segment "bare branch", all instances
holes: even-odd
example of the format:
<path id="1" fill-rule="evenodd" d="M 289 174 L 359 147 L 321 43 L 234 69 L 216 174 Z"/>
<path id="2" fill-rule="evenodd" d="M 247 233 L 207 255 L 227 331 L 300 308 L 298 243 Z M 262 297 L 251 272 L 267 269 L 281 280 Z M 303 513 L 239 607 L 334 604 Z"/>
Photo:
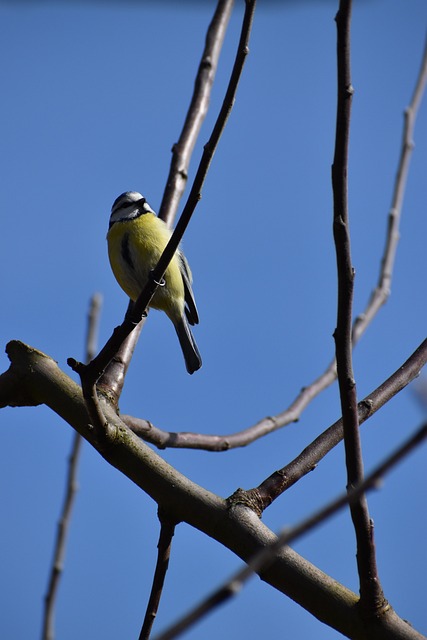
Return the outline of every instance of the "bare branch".
<path id="1" fill-rule="evenodd" d="M 274 541 L 248 560 L 247 565 L 235 573 L 225 584 L 220 587 L 187 614 L 165 631 L 157 636 L 155 640 L 172 640 L 192 626 L 206 615 L 238 593 L 246 582 L 256 573 L 260 574 L 273 562 L 280 548 L 291 543 L 329 518 L 338 511 L 347 505 L 355 502 L 369 489 L 375 488 L 379 480 L 427 437 L 427 424 L 423 424 L 421 428 L 388 457 L 362 482 L 341 495 L 316 512 L 293 527 L 288 527 L 281 532 Z M 407 636 L 421 638 L 420 634 L 416 632 Z M 385 615 L 391 612 L 390 605 L 384 611 Z"/>
<path id="2" fill-rule="evenodd" d="M 391 206 L 388 219 L 388 229 L 378 282 L 372 293 L 366 309 L 356 320 L 353 327 L 353 344 L 359 339 L 381 307 L 387 300 L 390 294 L 392 276 L 398 242 L 400 237 L 399 228 L 403 201 L 407 180 L 411 155 L 414 148 L 413 138 L 416 119 L 427 82 L 427 38 L 419 73 L 412 98 L 404 114 L 404 124 L 401 149 Z"/>
<path id="3" fill-rule="evenodd" d="M 172 543 L 172 539 L 175 531 L 176 521 L 170 519 L 160 508 L 158 514 L 161 527 L 158 545 L 158 556 L 150 595 L 142 628 L 139 636 L 139 640 L 148 640 L 157 612 L 163 588 L 166 573 L 168 569 Z"/>
<path id="4" fill-rule="evenodd" d="M 100 447 L 88 422 L 87 408 L 79 386 L 61 370 L 52 358 L 18 341 L 12 341 L 6 346 L 14 376 L 22 388 L 22 395 L 47 405 L 87 439 L 105 459 L 149 495 L 177 521 L 184 521 L 213 538 L 246 561 L 275 540 L 275 536 L 250 509 L 238 505 L 228 509 L 226 501 L 188 479 L 167 463 L 126 427 L 109 404 L 100 398 L 109 427 L 106 431 L 106 447 Z M 362 619 L 357 605 L 358 597 L 351 590 L 340 584 L 288 547 L 280 549 L 271 566 L 262 571 L 261 579 L 291 598 L 320 620 L 355 640 L 366 636 L 366 620 Z M 391 610 L 375 621 L 375 640 L 408 640 L 422 637 Z"/>
<path id="5" fill-rule="evenodd" d="M 201 449 L 220 452 L 233 448 L 247 446 L 259 438 L 297 421 L 307 405 L 336 379 L 336 364 L 334 360 L 318 378 L 302 389 L 290 406 L 281 413 L 274 416 L 269 416 L 244 430 L 229 435 L 211 435 L 189 432 L 178 433 L 165 431 L 155 427 L 148 421 L 124 415 L 122 419 L 139 435 L 160 448 L 172 447 Z M 410 157 L 414 145 L 412 140 L 416 119 L 427 81 L 427 41 L 411 104 L 405 112 L 405 120 L 401 153 L 395 185 L 384 254 L 382 258 L 378 285 L 374 290 L 364 312 L 355 319 L 352 329 L 352 342 L 353 348 L 388 297 L 390 288 L 398 237 L 398 228 Z"/>
<path id="6" fill-rule="evenodd" d="M 71 449 L 63 508 L 59 521 L 47 593 L 45 597 L 45 607 L 43 621 L 42 640 L 54 640 L 54 609 L 64 562 L 68 530 L 70 526 L 73 505 L 78 487 L 77 477 L 80 454 L 83 441 L 79 433 L 75 431 Z M 97 336 L 102 298 L 99 294 L 94 294 L 91 299 L 88 317 L 88 327 L 86 341 L 86 361 L 90 361 L 96 352 Z"/>
<path id="7" fill-rule="evenodd" d="M 336 346 L 337 371 L 342 413 L 348 490 L 363 482 L 364 470 L 359 428 L 356 383 L 354 377 L 352 359 L 352 320 L 354 277 L 354 270 L 352 266 L 348 208 L 348 152 L 351 108 L 353 92 L 350 70 L 350 44 L 351 0 L 340 0 L 339 10 L 336 17 L 337 31 L 338 95 L 335 151 L 332 172 L 334 211 L 334 221 L 333 228 L 337 260 L 338 292 L 337 326 L 334 335 Z M 349 505 L 357 542 L 357 560 L 362 610 L 369 616 L 377 615 L 388 606 L 383 594 L 378 575 L 373 537 L 373 524 L 370 519 L 366 496 L 362 492 Z"/>
<path id="8" fill-rule="evenodd" d="M 190 105 L 179 140 L 173 147 L 172 151 L 173 155 L 169 173 L 163 198 L 159 211 L 159 217 L 171 226 L 171 222 L 174 218 L 187 182 L 189 165 L 194 146 L 207 112 L 210 100 L 211 91 L 227 27 L 235 0 L 219 0 L 213 17 L 208 29 L 205 42 L 205 46 L 196 76 L 194 90 Z"/>
<path id="9" fill-rule="evenodd" d="M 250 491 L 255 494 L 259 510 L 262 511 L 284 492 L 292 486 L 302 477 L 315 469 L 317 465 L 343 438 L 343 423 L 341 418 L 321 434 L 299 454 L 296 458 L 281 469 L 275 472 L 265 480 L 256 488 Z M 427 338 L 404 363 L 384 382 L 380 386 L 358 403 L 358 415 L 359 425 L 362 424 L 419 375 L 420 370 L 427 362 Z"/>
<path id="10" fill-rule="evenodd" d="M 119 401 L 123 388 L 127 372 L 142 329 L 145 323 L 146 318 L 144 317 L 124 340 L 114 356 L 107 366 L 97 383 L 98 390 L 108 396 L 111 403 L 118 408 Z M 132 309 L 133 303 L 130 299 L 126 315 Z"/>
<path id="11" fill-rule="evenodd" d="M 169 432 L 154 426 L 151 422 L 128 415 L 120 415 L 121 420 L 138 436 L 162 449 L 167 447 L 201 449 L 216 452 L 239 446 L 243 446 L 281 426 L 277 416 L 267 418 L 246 430 L 234 434 L 221 436 L 189 432 Z M 312 471 L 321 459 L 343 439 L 342 418 L 315 439 L 297 458 L 282 469 L 275 472 L 254 490 L 259 492 L 263 511 L 274 500 L 303 476 Z M 419 375 L 420 371 L 427 361 L 427 339 L 417 349 L 387 380 L 358 404 L 359 425 L 364 422 Z M 310 399 L 309 388 L 302 390 L 300 397 L 308 404 Z M 280 415 L 290 415 L 290 408 L 288 412 Z"/>
<path id="12" fill-rule="evenodd" d="M 292 404 L 283 412 L 274 416 L 267 416 L 255 424 L 243 430 L 233 434 L 215 435 L 191 432 L 169 432 L 156 427 L 150 422 L 146 420 L 127 415 L 121 415 L 121 419 L 138 435 L 161 449 L 168 448 L 183 448 L 200 449 L 215 452 L 220 452 L 239 447 L 243 447 L 248 445 L 260 438 L 298 420 L 301 413 L 311 401 L 316 396 L 336 379 L 335 363 L 332 363 L 325 372 L 310 385 L 302 389 Z"/>

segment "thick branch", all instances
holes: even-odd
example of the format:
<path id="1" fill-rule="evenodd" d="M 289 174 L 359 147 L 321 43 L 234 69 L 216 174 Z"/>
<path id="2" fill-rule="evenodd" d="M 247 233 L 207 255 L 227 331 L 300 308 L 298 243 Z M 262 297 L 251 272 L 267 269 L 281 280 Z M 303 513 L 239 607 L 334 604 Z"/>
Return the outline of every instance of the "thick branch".
<path id="1" fill-rule="evenodd" d="M 78 431 L 100 452 L 103 457 L 154 499 L 173 518 L 184 521 L 217 540 L 246 561 L 277 538 L 249 509 L 238 505 L 230 510 L 224 500 L 189 480 L 168 464 L 146 445 L 122 423 L 108 403 L 103 403 L 103 409 L 109 424 L 105 446 L 101 449 L 97 446 L 80 387 L 63 372 L 51 358 L 14 340 L 8 344 L 7 349 L 14 375 L 24 389 L 23 393 L 47 405 Z M 366 626 L 356 605 L 358 596 L 328 576 L 287 547 L 278 551 L 271 566 L 260 574 L 262 579 L 287 595 L 319 619 L 350 638 L 367 640 Z M 375 640 L 421 639 L 420 635 L 390 610 L 375 623 Z"/>
<path id="2" fill-rule="evenodd" d="M 254 573 L 259 573 L 269 565 L 280 548 L 293 542 L 299 537 L 308 532 L 326 520 L 349 503 L 353 502 L 366 490 L 374 488 L 381 478 L 427 437 L 427 424 L 423 424 L 421 428 L 393 453 L 366 478 L 362 484 L 343 494 L 298 524 L 283 530 L 274 542 L 259 552 L 249 560 L 246 566 L 238 571 L 224 584 L 165 631 L 158 636 L 155 640 L 172 640 L 223 603 L 240 592 L 241 588 Z"/>

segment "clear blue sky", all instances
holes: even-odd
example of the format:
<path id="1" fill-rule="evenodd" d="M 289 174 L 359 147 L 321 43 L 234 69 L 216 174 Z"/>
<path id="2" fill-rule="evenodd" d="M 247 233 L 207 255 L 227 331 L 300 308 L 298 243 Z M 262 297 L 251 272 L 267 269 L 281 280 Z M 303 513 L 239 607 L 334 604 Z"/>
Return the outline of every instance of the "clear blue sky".
<path id="1" fill-rule="evenodd" d="M 121 401 L 121 411 L 147 418 L 162 429 L 231 433 L 286 408 L 300 390 L 322 372 L 333 356 L 336 298 L 330 179 L 335 125 L 335 2 L 258 2 L 249 55 L 234 109 L 183 245 L 192 267 L 201 323 L 194 332 L 205 362 L 201 371 L 188 377 L 172 326 L 161 314 L 152 311 L 135 354 Z M 187 108 L 211 10 L 211 3 L 64 3 L 15 3 L 0 5 L 0 43 L 2 59 L 1 145 L 0 162 L 3 229 L 0 254 L 2 301 L 0 332 L 2 346 L 15 337 L 51 355 L 71 375 L 65 359 L 82 357 L 89 297 L 98 290 L 104 297 L 99 340 L 105 341 L 124 314 L 127 302 L 109 270 L 105 239 L 111 202 L 124 190 L 140 190 L 157 210 L 169 167 L 171 145 L 177 140 Z M 377 279 L 400 144 L 404 109 L 412 93 L 424 43 L 427 12 L 425 0 L 375 0 L 354 2 L 352 72 L 355 90 L 350 149 L 350 207 L 353 261 L 356 271 L 355 313 L 361 312 Z M 77 499 L 56 616 L 57 638 L 137 638 L 150 586 L 158 532 L 155 504 L 85 444 Z M 45 407 L 1 411 L 0 496 L 3 518 L 0 537 L 1 638 L 39 638 L 42 606 L 72 435 L 71 429 Z M 405 201 L 392 295 L 354 352 L 359 397 L 366 395 L 394 371 L 425 337 L 426 310 L 427 101 L 423 103 L 416 129 L 416 143 Z M 369 502 L 376 529 L 379 568 L 385 592 L 398 613 L 426 634 L 426 583 L 425 446 L 396 468 Z M 299 422 L 247 448 L 220 454 L 171 450 L 161 454 L 189 478 L 225 497 L 238 487 L 251 488 L 295 456 L 311 440 L 340 416 L 336 385 L 311 404 Z M 323 640 L 341 637 L 255 577 L 235 602 L 221 609 L 185 637 L 192 639 L 234 638 L 285 637 Z M 222 581 L 241 564 L 231 553 L 184 524 L 176 532 L 171 567 L 157 623 L 157 631 Z M 339 447 L 312 473 L 267 510 L 263 521 L 274 530 L 296 522 L 345 488 L 343 449 Z M 294 545 L 301 554 L 352 589 L 357 590 L 354 537 L 347 512 Z M 409 388 L 362 427 L 362 442 L 368 471 L 422 422 L 422 412 Z M 225 89 L 240 30 L 241 2 L 229 26 L 208 116 L 190 168 L 192 178 Z M 9 365 L 2 348 L 1 370 Z"/>

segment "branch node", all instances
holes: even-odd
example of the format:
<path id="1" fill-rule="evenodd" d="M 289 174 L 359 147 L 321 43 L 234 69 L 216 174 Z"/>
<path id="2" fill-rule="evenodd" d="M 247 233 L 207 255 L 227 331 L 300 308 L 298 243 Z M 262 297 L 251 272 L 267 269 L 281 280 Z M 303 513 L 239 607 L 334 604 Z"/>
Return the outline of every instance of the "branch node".
<path id="1" fill-rule="evenodd" d="M 82 374 L 86 367 L 87 366 L 71 357 L 70 356 L 67 360 L 67 362 L 68 366 L 76 373 L 80 375 Z"/>
<path id="2" fill-rule="evenodd" d="M 262 498 L 259 492 L 256 488 L 247 491 L 243 489 L 239 488 L 231 495 L 227 499 L 227 505 L 228 509 L 231 509 L 237 505 L 240 504 L 245 506 L 252 510 L 259 518 L 261 518 L 264 507 Z"/>

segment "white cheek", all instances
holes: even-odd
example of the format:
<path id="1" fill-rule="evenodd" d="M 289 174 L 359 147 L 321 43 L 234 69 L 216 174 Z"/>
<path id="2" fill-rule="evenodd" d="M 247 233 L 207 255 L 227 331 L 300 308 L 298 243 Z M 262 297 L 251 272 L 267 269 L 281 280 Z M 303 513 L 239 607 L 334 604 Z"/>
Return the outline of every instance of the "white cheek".
<path id="1" fill-rule="evenodd" d="M 111 214 L 110 219 L 110 225 L 117 222 L 122 221 L 131 220 L 138 216 L 138 211 L 131 208 L 121 209 Z"/>

